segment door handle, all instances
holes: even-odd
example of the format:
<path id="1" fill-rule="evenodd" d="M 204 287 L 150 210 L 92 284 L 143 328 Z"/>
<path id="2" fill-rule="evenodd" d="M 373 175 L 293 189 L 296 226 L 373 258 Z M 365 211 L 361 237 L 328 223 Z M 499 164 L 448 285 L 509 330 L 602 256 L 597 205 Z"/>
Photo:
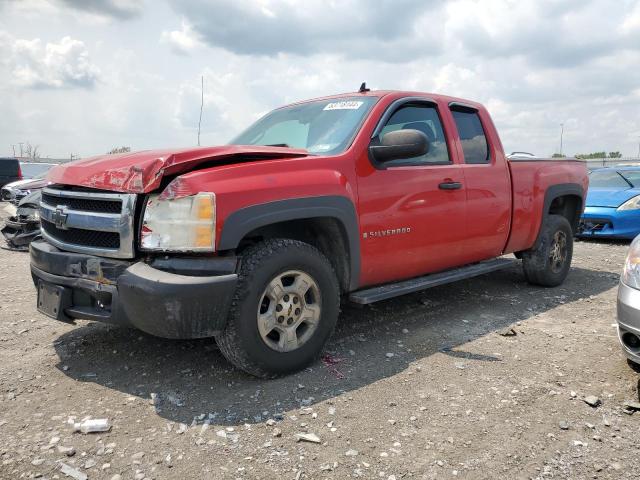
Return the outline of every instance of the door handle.
<path id="1" fill-rule="evenodd" d="M 439 184 L 439 189 L 444 190 L 454 190 L 461 189 L 462 187 L 462 183 L 458 182 L 448 181 L 450 182 L 444 182 Z"/>

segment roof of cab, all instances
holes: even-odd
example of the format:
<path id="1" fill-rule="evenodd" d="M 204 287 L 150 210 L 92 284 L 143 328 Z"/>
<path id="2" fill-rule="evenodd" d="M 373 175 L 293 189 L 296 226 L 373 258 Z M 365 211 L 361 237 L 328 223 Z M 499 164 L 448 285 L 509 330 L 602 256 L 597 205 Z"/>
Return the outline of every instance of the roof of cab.
<path id="1" fill-rule="evenodd" d="M 400 97 L 413 97 L 417 96 L 430 98 L 434 100 L 440 100 L 446 103 L 460 103 L 475 107 L 476 108 L 481 108 L 482 104 L 471 100 L 440 94 L 425 92 L 394 90 L 371 90 L 363 92 L 348 92 L 294 102 L 281 108 L 288 106 L 302 104 L 310 102 L 335 99 L 347 97 L 356 97 L 361 96 L 382 98 L 386 96 L 392 95 Z"/>

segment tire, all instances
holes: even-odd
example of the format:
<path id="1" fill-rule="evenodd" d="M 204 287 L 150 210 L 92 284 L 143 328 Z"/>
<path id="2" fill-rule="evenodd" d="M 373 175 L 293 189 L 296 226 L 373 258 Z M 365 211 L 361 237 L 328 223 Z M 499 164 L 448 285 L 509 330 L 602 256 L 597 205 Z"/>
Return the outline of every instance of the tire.
<path id="1" fill-rule="evenodd" d="M 633 361 L 629 359 L 627 359 L 627 363 L 630 368 L 637 373 L 640 373 L 640 364 Z M 640 380 L 638 380 L 638 394 L 640 400 Z"/>
<path id="2" fill-rule="evenodd" d="M 263 378 L 271 378 L 303 369 L 318 358 L 325 344 L 333 332 L 339 314 L 340 292 L 337 277 L 328 259 L 313 246 L 299 241 L 287 239 L 271 239 L 249 247 L 241 256 L 238 282 L 225 329 L 215 338 L 223 355 L 238 368 L 252 375 Z"/>
<path id="3" fill-rule="evenodd" d="M 562 284 L 569 271 L 571 263 L 573 250 L 573 232 L 567 219 L 559 215 L 548 215 L 543 223 L 537 248 L 522 253 L 524 277 L 531 284 L 547 287 L 554 287 Z"/>

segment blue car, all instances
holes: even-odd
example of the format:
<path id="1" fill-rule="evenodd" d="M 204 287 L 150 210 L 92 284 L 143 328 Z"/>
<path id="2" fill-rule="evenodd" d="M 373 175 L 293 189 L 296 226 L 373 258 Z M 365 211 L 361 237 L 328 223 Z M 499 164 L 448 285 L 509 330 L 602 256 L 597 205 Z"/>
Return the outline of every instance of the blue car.
<path id="1" fill-rule="evenodd" d="M 584 213 L 581 218 L 577 236 L 584 238 L 594 237 L 603 238 L 632 239 L 640 233 L 640 167 L 609 167 L 593 170 L 589 175 L 589 186 Z"/>

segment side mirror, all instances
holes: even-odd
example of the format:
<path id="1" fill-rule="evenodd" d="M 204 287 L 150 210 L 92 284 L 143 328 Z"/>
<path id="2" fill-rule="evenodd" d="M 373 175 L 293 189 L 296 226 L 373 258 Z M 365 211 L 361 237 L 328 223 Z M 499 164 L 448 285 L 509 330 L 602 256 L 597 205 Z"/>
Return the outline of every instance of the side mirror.
<path id="1" fill-rule="evenodd" d="M 423 132 L 413 129 L 401 129 L 384 134 L 378 145 L 371 145 L 369 149 L 371 156 L 377 161 L 382 163 L 392 160 L 418 157 L 426 154 L 429 150 L 429 142 L 427 137 Z"/>

